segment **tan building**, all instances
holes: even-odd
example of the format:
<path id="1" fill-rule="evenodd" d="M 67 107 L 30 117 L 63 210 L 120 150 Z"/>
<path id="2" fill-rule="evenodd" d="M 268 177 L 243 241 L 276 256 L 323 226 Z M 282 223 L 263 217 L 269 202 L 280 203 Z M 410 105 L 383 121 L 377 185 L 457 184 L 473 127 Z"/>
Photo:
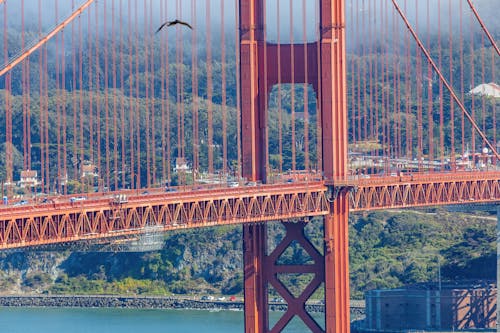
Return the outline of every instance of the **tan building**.
<path id="1" fill-rule="evenodd" d="M 29 170 L 24 170 L 20 172 L 20 177 L 19 186 L 22 187 L 34 187 L 38 185 L 39 183 L 37 179 L 37 171 Z"/>
<path id="2" fill-rule="evenodd" d="M 399 289 L 373 290 L 369 291 L 365 294 L 366 306 L 366 316 L 364 327 L 367 331 L 393 332 L 403 330 L 454 330 L 475 329 L 496 328 L 496 286 L 488 283 L 478 284 L 443 284 L 440 290 L 437 284 L 420 284 Z"/>

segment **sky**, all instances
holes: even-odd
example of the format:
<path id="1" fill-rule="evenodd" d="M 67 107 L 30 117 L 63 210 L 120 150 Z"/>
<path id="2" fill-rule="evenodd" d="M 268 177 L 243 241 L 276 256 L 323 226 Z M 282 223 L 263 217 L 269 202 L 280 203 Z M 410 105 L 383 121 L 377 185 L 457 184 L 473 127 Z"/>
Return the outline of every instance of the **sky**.
<path id="1" fill-rule="evenodd" d="M 147 19 L 153 32 L 164 21 L 177 18 L 190 22 L 202 36 L 208 28 L 206 23 L 208 8 L 210 27 L 214 40 L 220 34 L 222 21 L 227 34 L 236 31 L 236 12 L 237 0 L 96 0 L 82 15 L 82 26 L 86 30 L 89 14 L 94 26 L 96 7 L 98 11 L 98 24 L 102 27 L 105 15 L 107 19 L 107 29 L 111 29 L 112 6 L 114 6 L 116 24 L 120 19 L 125 25 L 137 23 L 140 28 Z M 292 40 L 297 43 L 315 41 L 318 33 L 318 2 L 311 0 L 264 0 L 266 4 L 266 33 L 268 41 L 286 43 Z M 6 0 L 0 7 L 0 27 L 6 17 L 8 26 L 19 29 L 22 21 L 21 3 L 24 4 L 24 18 L 27 29 L 37 34 L 39 29 L 39 19 L 41 19 L 42 35 L 46 34 L 59 22 L 70 15 L 74 9 L 87 1 L 85 0 Z M 432 33 L 436 34 L 438 23 L 438 14 L 440 10 L 442 33 L 445 37 L 449 32 L 449 22 L 455 35 L 459 28 L 459 16 L 461 3 L 467 30 L 479 30 L 481 26 L 470 15 L 470 10 L 466 0 L 397 0 L 412 24 L 422 35 L 427 34 L 427 12 L 429 16 L 429 25 Z M 381 31 L 381 18 L 388 13 L 389 27 L 391 26 L 394 15 L 391 0 L 346 0 L 346 21 L 348 38 L 359 29 L 358 34 L 363 32 L 363 22 L 374 32 L 371 36 L 384 37 Z M 495 36 L 500 36 L 500 20 L 496 19 L 498 0 L 475 0 L 474 2 L 487 25 Z M 176 32 L 173 28 L 166 33 L 170 37 Z M 127 10 L 130 2 L 131 11 Z M 401 30 L 404 24 L 400 23 Z M 437 7 L 440 2 L 441 8 Z M 120 17 L 120 6 L 122 13 Z"/>

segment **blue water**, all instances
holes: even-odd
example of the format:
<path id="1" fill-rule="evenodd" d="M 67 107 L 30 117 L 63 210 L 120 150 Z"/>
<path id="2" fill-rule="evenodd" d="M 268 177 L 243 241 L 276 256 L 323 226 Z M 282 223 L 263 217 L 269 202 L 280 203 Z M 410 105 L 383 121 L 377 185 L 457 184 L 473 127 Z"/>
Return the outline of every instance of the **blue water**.
<path id="1" fill-rule="evenodd" d="M 119 309 L 43 308 L 0 308 L 0 333 L 102 333 L 136 333 L 140 332 L 149 333 L 192 333 L 224 333 L 243 332 L 244 328 L 243 317 L 243 311 L 219 311 L 215 312 L 191 310 L 153 310 Z M 295 333 L 308 332 L 302 323 L 294 320 L 287 327 L 286 332 Z M 275 320 L 280 314 L 275 312 L 272 316 L 271 321 Z"/>

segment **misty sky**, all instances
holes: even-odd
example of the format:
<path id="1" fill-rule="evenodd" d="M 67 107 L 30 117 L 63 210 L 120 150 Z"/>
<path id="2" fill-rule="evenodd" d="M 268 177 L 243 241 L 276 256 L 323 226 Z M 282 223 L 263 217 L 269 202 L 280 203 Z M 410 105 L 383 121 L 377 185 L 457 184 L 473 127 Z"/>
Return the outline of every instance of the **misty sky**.
<path id="1" fill-rule="evenodd" d="M 127 25 L 136 23 L 140 28 L 147 19 L 152 32 L 164 21 L 177 18 L 190 22 L 202 37 L 207 29 L 207 9 L 209 9 L 209 22 L 214 40 L 221 32 L 221 25 L 223 21 L 226 33 L 232 35 L 236 30 L 236 0 L 96 0 L 82 15 L 82 26 L 86 30 L 89 15 L 95 23 L 97 8 L 99 27 L 103 28 L 103 16 L 107 17 L 107 30 L 111 29 L 112 6 L 114 6 L 115 26 L 120 21 Z M 318 5 L 316 1 L 308 0 L 267 0 L 265 8 L 266 12 L 266 29 L 267 39 L 273 43 L 279 39 L 283 44 L 292 40 L 297 43 L 316 40 L 318 25 Z M 9 27 L 20 29 L 22 16 L 21 5 L 24 1 L 24 16 L 26 29 L 38 34 L 40 16 L 43 36 L 59 22 L 70 15 L 73 10 L 85 2 L 85 0 L 7 0 L 0 7 L 0 27 L 6 16 Z M 470 10 L 466 0 L 398 0 L 399 5 L 404 8 L 413 26 L 418 26 L 420 34 L 427 34 L 427 13 L 429 13 L 430 30 L 431 34 L 438 30 L 438 2 L 440 5 L 442 35 L 448 35 L 450 22 L 454 33 L 458 30 L 460 7 L 461 3 L 467 31 L 481 29 L 475 20 L 471 21 Z M 346 19 L 348 42 L 350 36 L 363 31 L 362 22 L 373 31 L 378 32 L 380 28 L 381 18 L 387 15 L 390 27 L 394 16 L 391 0 L 346 0 Z M 487 25 L 495 37 L 500 35 L 500 24 L 496 14 L 499 0 L 475 0 L 474 2 Z M 175 33 L 175 29 L 170 29 L 165 33 L 170 39 Z M 131 6 L 130 13 L 128 8 L 129 2 Z M 419 14 L 417 22 L 415 13 Z M 398 18 L 401 29 L 403 25 Z M 221 16 L 224 11 L 223 20 Z"/>

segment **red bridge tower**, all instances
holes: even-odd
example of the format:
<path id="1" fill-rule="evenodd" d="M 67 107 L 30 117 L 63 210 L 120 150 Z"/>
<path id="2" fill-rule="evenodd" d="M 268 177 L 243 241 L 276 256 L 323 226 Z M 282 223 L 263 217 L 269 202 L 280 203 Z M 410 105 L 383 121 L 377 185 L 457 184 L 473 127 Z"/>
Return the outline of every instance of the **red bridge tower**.
<path id="1" fill-rule="evenodd" d="M 266 112 L 267 97 L 273 85 L 279 82 L 308 83 L 312 85 L 316 93 L 321 114 L 323 171 L 326 182 L 330 189 L 330 214 L 324 218 L 324 254 L 319 253 L 304 234 L 305 221 L 297 223 L 284 223 L 288 234 L 272 253 L 267 253 L 267 243 L 266 224 L 248 224 L 243 226 L 244 250 L 245 309 L 245 332 L 281 332 L 293 317 L 297 316 L 314 332 L 349 332 L 348 216 L 347 151 L 347 124 L 345 58 L 345 15 L 344 0 L 319 0 L 320 16 L 319 41 L 306 44 L 279 44 L 280 52 L 277 44 L 268 43 L 265 39 L 264 0 L 240 0 L 240 27 L 242 154 L 242 175 L 248 179 L 266 181 L 266 155 L 268 151 L 266 136 L 267 121 Z M 277 265 L 277 259 L 293 241 L 300 244 L 315 262 L 310 265 Z M 305 303 L 320 285 L 324 285 L 325 299 L 325 320 L 324 329 L 305 311 Z M 313 273 L 315 277 L 297 298 L 279 281 L 278 274 Z M 269 327 L 268 292 L 269 284 L 288 302 L 288 309 L 273 327 Z M 278 58 L 281 66 L 276 66 Z"/>

